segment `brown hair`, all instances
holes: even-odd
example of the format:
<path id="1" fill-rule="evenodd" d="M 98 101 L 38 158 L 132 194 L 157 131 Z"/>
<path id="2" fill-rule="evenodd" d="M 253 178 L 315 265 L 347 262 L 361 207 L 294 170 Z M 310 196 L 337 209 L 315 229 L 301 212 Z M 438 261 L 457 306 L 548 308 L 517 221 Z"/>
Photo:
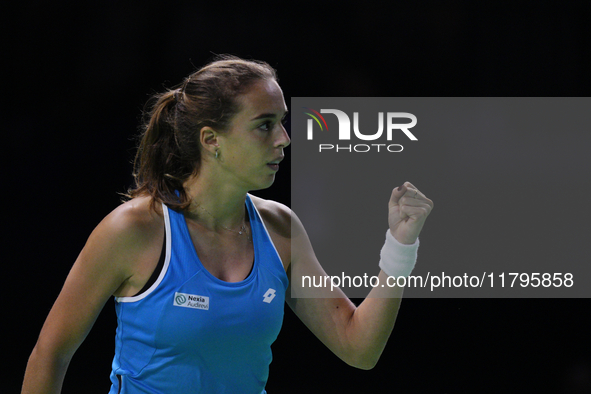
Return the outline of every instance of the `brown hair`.
<path id="1" fill-rule="evenodd" d="M 201 162 L 200 129 L 207 126 L 219 131 L 227 130 L 231 120 L 240 109 L 237 97 L 242 94 L 255 82 L 262 79 L 278 80 L 275 70 L 265 62 L 241 59 L 235 56 L 217 56 L 214 61 L 188 76 L 179 87 L 153 96 L 148 102 L 144 115 L 143 128 L 137 153 L 134 162 L 134 170 L 135 186 L 129 189 L 125 197 L 132 198 L 142 195 L 150 195 L 152 199 L 151 206 L 158 202 L 164 203 L 172 209 L 181 210 L 187 209 L 191 202 L 182 184 L 191 176 L 198 173 Z"/>

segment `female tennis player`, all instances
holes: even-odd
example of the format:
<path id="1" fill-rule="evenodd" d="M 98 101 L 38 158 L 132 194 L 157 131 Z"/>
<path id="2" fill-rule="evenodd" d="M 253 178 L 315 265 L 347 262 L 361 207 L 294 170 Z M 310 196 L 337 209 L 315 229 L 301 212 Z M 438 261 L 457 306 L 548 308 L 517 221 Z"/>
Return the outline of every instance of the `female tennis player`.
<path id="1" fill-rule="evenodd" d="M 22 393 L 59 393 L 71 358 L 88 333 L 107 300 L 114 295 L 118 320 L 115 355 L 112 365 L 110 393 L 264 393 L 272 354 L 270 348 L 281 328 L 285 301 L 310 330 L 343 361 L 357 368 L 372 369 L 380 356 L 395 323 L 403 288 L 377 285 L 357 308 L 341 291 L 339 298 L 291 298 L 289 283 L 304 275 L 326 276 L 317 259 L 301 222 L 286 206 L 250 195 L 249 191 L 271 187 L 290 140 L 282 124 L 288 110 L 274 70 L 266 63 L 225 56 L 192 73 L 178 88 L 156 96 L 151 104 L 135 163 L 136 186 L 129 191 L 129 199 L 107 215 L 92 233 L 74 265 L 44 325 L 28 363 Z M 392 191 L 389 201 L 389 227 L 379 263 L 381 285 L 391 276 L 407 276 L 415 264 L 419 233 L 434 204 L 408 182 Z"/>

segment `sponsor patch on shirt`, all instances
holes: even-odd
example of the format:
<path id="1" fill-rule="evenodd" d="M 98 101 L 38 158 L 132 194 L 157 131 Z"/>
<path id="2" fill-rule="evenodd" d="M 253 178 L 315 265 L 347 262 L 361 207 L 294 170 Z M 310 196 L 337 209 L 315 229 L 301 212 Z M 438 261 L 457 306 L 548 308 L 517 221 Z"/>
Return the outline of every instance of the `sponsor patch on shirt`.
<path id="1" fill-rule="evenodd" d="M 209 297 L 197 295 L 175 292 L 173 304 L 175 306 L 197 309 L 205 310 L 209 310 Z"/>

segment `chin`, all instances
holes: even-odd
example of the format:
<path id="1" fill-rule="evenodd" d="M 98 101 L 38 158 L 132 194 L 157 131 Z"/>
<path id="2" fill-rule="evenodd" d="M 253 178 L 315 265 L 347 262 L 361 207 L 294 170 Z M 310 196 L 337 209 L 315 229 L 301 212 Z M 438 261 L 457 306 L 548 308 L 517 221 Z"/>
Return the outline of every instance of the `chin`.
<path id="1" fill-rule="evenodd" d="M 273 175 L 271 179 L 266 181 L 267 182 L 262 182 L 256 185 L 253 185 L 252 191 L 261 190 L 266 189 L 272 186 L 275 180 L 275 176 Z"/>

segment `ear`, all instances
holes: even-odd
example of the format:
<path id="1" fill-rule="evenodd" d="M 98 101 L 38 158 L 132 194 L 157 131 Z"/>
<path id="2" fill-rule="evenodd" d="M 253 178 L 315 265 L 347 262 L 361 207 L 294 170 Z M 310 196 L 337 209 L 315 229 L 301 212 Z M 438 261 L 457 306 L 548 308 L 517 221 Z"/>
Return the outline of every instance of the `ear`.
<path id="1" fill-rule="evenodd" d="M 215 154 L 215 152 L 219 147 L 218 138 L 218 134 L 215 130 L 208 126 L 205 126 L 200 131 L 200 140 L 201 146 L 212 154 Z"/>

